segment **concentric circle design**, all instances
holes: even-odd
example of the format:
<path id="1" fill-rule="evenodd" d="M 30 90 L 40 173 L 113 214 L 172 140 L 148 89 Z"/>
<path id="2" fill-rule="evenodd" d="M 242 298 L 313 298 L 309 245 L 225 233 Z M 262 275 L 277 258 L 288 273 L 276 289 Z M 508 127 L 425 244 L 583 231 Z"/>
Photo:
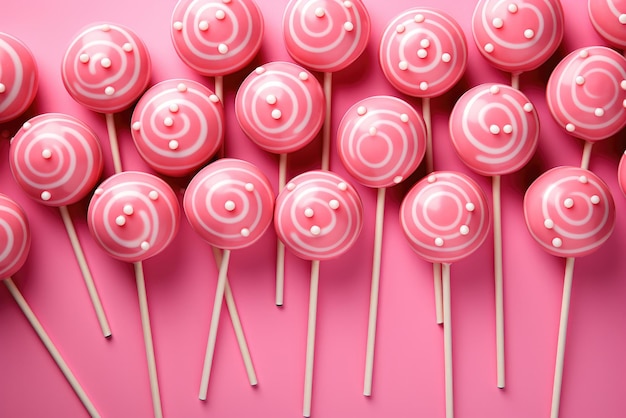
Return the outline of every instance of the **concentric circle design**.
<path id="1" fill-rule="evenodd" d="M 588 0 L 588 12 L 592 24 L 598 33 L 608 42 L 614 46 L 622 49 L 626 49 L 626 0 Z"/>
<path id="2" fill-rule="evenodd" d="M 26 111 L 33 101 L 36 95 L 38 87 L 38 70 L 34 57 L 28 48 L 19 40 L 7 34 L 0 32 L 0 124 L 16 118 Z"/>
<path id="3" fill-rule="evenodd" d="M 26 260 L 30 249 L 31 239 L 29 224 L 26 215 L 21 207 L 14 201 L 6 195 L 0 194 L 0 280 L 8 278 L 14 274 L 22 267 Z"/>

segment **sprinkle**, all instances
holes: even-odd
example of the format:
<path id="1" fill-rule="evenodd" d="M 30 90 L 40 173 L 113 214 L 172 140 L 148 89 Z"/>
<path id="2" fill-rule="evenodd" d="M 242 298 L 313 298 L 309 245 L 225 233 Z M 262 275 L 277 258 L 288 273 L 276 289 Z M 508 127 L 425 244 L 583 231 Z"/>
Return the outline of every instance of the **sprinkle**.
<path id="1" fill-rule="evenodd" d="M 319 7 L 315 10 L 315 16 L 319 18 L 321 18 L 325 16 L 325 10 L 323 8 Z"/>
<path id="2" fill-rule="evenodd" d="M 427 82 L 424 81 L 419 84 L 419 86 L 420 90 L 425 91 L 429 88 L 427 87 L 429 87 Z"/>
<path id="3" fill-rule="evenodd" d="M 293 191 L 296 187 L 295 183 L 289 183 L 286 185 L 286 189 L 289 191 Z"/>
<path id="4" fill-rule="evenodd" d="M 174 22 L 173 26 L 175 30 L 180 31 L 182 30 L 183 26 L 182 22 L 178 21 L 177 21 L 175 22 Z"/>
<path id="5" fill-rule="evenodd" d="M 368 133 L 369 131 L 370 136 L 375 136 L 377 133 L 377 128 L 373 126 L 371 128 L 370 126 Z"/>
<path id="6" fill-rule="evenodd" d="M 565 127 L 568 132 L 574 132 L 575 130 L 575 126 L 571 123 L 567 123 Z"/>
<path id="7" fill-rule="evenodd" d="M 443 246 L 444 242 L 444 241 L 441 237 L 437 237 L 434 242 L 436 246 L 440 247 Z"/>
<path id="8" fill-rule="evenodd" d="M 30 122 L 25 122 L 22 126 L 24 130 L 27 130 L 31 128 L 31 126 L 32 126 Z"/>
<path id="9" fill-rule="evenodd" d="M 599 204 L 600 202 L 600 197 L 596 195 L 592 195 L 590 199 L 591 203 L 595 205 Z"/>
<path id="10" fill-rule="evenodd" d="M 586 176 L 582 175 L 583 176 L 580 176 L 578 180 L 579 180 L 580 183 L 584 184 L 588 183 L 588 178 Z"/>
<path id="11" fill-rule="evenodd" d="M 227 45 L 222 43 L 218 45 L 218 51 L 220 54 L 224 54 L 228 53 L 229 49 Z"/>
<path id="12" fill-rule="evenodd" d="M 532 39 L 535 35 L 535 32 L 531 29 L 526 29 L 524 32 L 524 37 L 528 39 Z"/>
<path id="13" fill-rule="evenodd" d="M 169 117 L 166 117 L 163 122 L 166 127 L 170 127 L 173 126 L 174 121 L 173 118 Z"/>
<path id="14" fill-rule="evenodd" d="M 278 109 L 273 109 L 271 113 L 272 118 L 276 120 L 280 119 L 282 116 L 282 112 Z"/>
<path id="15" fill-rule="evenodd" d="M 620 23 L 626 25 L 626 14 L 621 14 L 618 19 Z"/>
<path id="16" fill-rule="evenodd" d="M 566 198 L 563 203 L 566 208 L 572 208 L 574 206 L 574 202 L 572 198 Z"/>
<path id="17" fill-rule="evenodd" d="M 97 188 L 94 192 L 94 195 L 99 196 L 103 194 L 104 192 L 105 191 L 101 188 Z"/>
<path id="18" fill-rule="evenodd" d="M 103 68 L 110 68 L 112 64 L 110 59 L 107 57 L 101 59 L 100 63 Z"/>
<path id="19" fill-rule="evenodd" d="M 475 210 L 475 206 L 472 202 L 468 202 L 465 206 L 466 210 L 470 212 L 473 212 Z"/>
<path id="20" fill-rule="evenodd" d="M 110 86 L 107 86 L 104 91 L 106 95 L 111 96 L 115 93 L 115 91 L 114 87 Z"/>
<path id="21" fill-rule="evenodd" d="M 579 52 L 579 57 L 583 58 L 587 58 L 589 56 L 589 52 L 587 50 L 583 50 Z"/>
<path id="22" fill-rule="evenodd" d="M 425 19 L 424 15 L 420 14 L 418 14 L 414 17 L 414 21 L 417 23 L 421 23 L 425 21 Z"/>
<path id="23" fill-rule="evenodd" d="M 6 86 L 2 83 L 0 83 L 0 93 L 4 93 L 6 90 Z"/>
<path id="24" fill-rule="evenodd" d="M 561 239 L 557 237 L 552 240 L 552 245 L 557 248 L 559 248 L 561 247 L 563 243 Z"/>
<path id="25" fill-rule="evenodd" d="M 147 241 L 143 241 L 140 246 L 142 250 L 146 251 L 150 249 L 150 245 Z"/>
<path id="26" fill-rule="evenodd" d="M 508 7 L 508 11 L 513 14 L 517 13 L 518 10 L 518 6 L 514 3 L 510 3 Z"/>
<path id="27" fill-rule="evenodd" d="M 315 225 L 310 228 L 311 235 L 318 236 L 321 232 L 321 228 L 319 226 Z"/>
<path id="28" fill-rule="evenodd" d="M 461 235 L 468 235 L 470 231 L 468 226 L 466 225 L 462 225 L 459 231 Z"/>
<path id="29" fill-rule="evenodd" d="M 212 94 L 209 96 L 209 100 L 214 103 L 216 103 L 220 102 L 220 100 L 218 96 L 214 94 Z"/>
<path id="30" fill-rule="evenodd" d="M 276 96 L 271 94 L 266 97 L 266 102 L 271 105 L 272 105 L 276 104 L 277 100 Z"/>
<path id="31" fill-rule="evenodd" d="M 334 210 L 338 209 L 340 205 L 338 201 L 339 200 L 333 199 L 329 201 L 329 207 Z"/>
<path id="32" fill-rule="evenodd" d="M 44 149 L 41 154 L 44 159 L 50 159 L 52 155 L 52 154 L 51 150 L 47 149 Z"/>
<path id="33" fill-rule="evenodd" d="M 342 191 L 346 191 L 348 187 L 347 188 L 347 184 L 344 182 L 340 182 L 337 187 Z"/>
<path id="34" fill-rule="evenodd" d="M 427 178 L 427 182 L 430 183 L 434 183 L 437 179 L 435 175 L 429 175 Z"/>
<path id="35" fill-rule="evenodd" d="M 218 10 L 215 15 L 216 19 L 221 20 L 223 20 L 225 17 L 225 12 L 222 10 Z"/>
<path id="36" fill-rule="evenodd" d="M 576 84 L 579 85 L 583 85 L 585 82 L 585 78 L 582 76 L 577 76 L 575 79 Z"/>
<path id="37" fill-rule="evenodd" d="M 314 212 L 313 209 L 309 208 L 306 208 L 304 211 L 304 213 L 305 217 L 310 218 L 312 218 L 314 216 Z"/>
<path id="38" fill-rule="evenodd" d="M 503 23 L 504 23 L 502 19 L 500 18 L 494 18 L 492 22 L 492 24 L 495 28 L 499 29 L 503 27 Z"/>
<path id="39" fill-rule="evenodd" d="M 407 123 L 409 120 L 409 116 L 406 114 L 404 113 L 400 115 L 400 118 L 402 122 Z"/>
<path id="40" fill-rule="evenodd" d="M 396 28 L 396 32 L 399 33 L 403 33 L 405 30 L 405 26 L 403 25 L 398 25 Z"/>
<path id="41" fill-rule="evenodd" d="M 525 104 L 524 104 L 523 108 L 525 112 L 529 112 L 528 113 L 533 111 L 534 107 L 531 103 L 527 103 Z"/>
<path id="42" fill-rule="evenodd" d="M 507 134 L 511 134 L 513 132 L 513 128 L 512 125 L 508 124 L 507 124 L 503 126 L 503 132 Z"/>
<path id="43" fill-rule="evenodd" d="M 169 149 L 174 150 L 178 149 L 179 147 L 179 142 L 176 140 L 171 140 L 168 145 Z"/>
<path id="44" fill-rule="evenodd" d="M 367 108 L 364 106 L 359 106 L 357 109 L 357 114 L 361 116 L 365 115 L 367 111 Z"/>
<path id="45" fill-rule="evenodd" d="M 604 116 L 605 112 L 604 109 L 600 108 L 596 108 L 594 112 L 595 116 L 600 117 Z"/>
<path id="46" fill-rule="evenodd" d="M 446 53 L 442 54 L 442 61 L 446 63 L 449 63 L 451 60 L 451 55 L 449 53 Z"/>
<path id="47" fill-rule="evenodd" d="M 199 22 L 198 27 L 201 31 L 207 31 L 209 27 L 209 23 L 206 21 L 204 20 Z"/>
<path id="48" fill-rule="evenodd" d="M 134 214 L 134 208 L 129 204 L 125 204 L 123 208 L 123 213 L 129 216 Z"/>
<path id="49" fill-rule="evenodd" d="M 43 191 L 41 194 L 41 199 L 45 201 L 47 201 L 51 199 L 51 193 L 48 191 Z"/>
<path id="50" fill-rule="evenodd" d="M 408 68 L 408 62 L 406 61 L 400 61 L 400 63 L 398 65 L 399 69 L 403 71 L 407 70 Z"/>
<path id="51" fill-rule="evenodd" d="M 246 183 L 245 186 L 244 185 L 246 191 L 250 192 L 254 191 L 254 185 L 251 183 Z"/>
<path id="52" fill-rule="evenodd" d="M 544 227 L 548 229 L 553 229 L 554 227 L 554 223 L 552 219 L 548 219 L 544 220 Z"/>
<path id="53" fill-rule="evenodd" d="M 235 208 L 236 207 L 235 202 L 234 202 L 231 200 L 227 200 L 224 205 L 224 207 L 227 211 L 232 212 Z"/>
<path id="54" fill-rule="evenodd" d="M 626 90 L 626 80 L 622 80 L 620 84 L 620 86 L 622 90 Z"/>
<path id="55" fill-rule="evenodd" d="M 183 83 L 179 83 L 177 86 L 177 90 L 180 92 L 186 92 L 187 90 L 187 86 Z"/>
<path id="56" fill-rule="evenodd" d="M 169 107 L 169 111 L 172 113 L 177 113 L 179 111 L 179 107 L 178 104 L 174 103 L 172 103 Z"/>
<path id="57" fill-rule="evenodd" d="M 148 197 L 152 200 L 154 201 L 158 199 L 159 195 L 157 191 L 153 190 L 149 192 Z"/>
<path id="58" fill-rule="evenodd" d="M 139 131 L 141 128 L 141 122 L 137 121 L 132 124 L 132 129 L 136 131 Z"/>
<path id="59" fill-rule="evenodd" d="M 353 23 L 349 22 L 345 22 L 343 26 L 345 31 L 350 32 L 354 30 L 354 27 Z"/>
<path id="60" fill-rule="evenodd" d="M 344 7 L 348 8 L 352 8 L 353 5 L 352 2 L 348 1 L 344 1 L 343 6 L 344 4 Z"/>
<path id="61" fill-rule="evenodd" d="M 132 52 L 133 50 L 133 46 L 132 44 L 127 42 L 123 44 L 122 49 L 126 52 Z"/>
<path id="62" fill-rule="evenodd" d="M 243 237 L 248 237 L 250 234 L 250 230 L 247 228 L 242 228 L 240 232 Z"/>
<path id="63" fill-rule="evenodd" d="M 81 63 L 88 63 L 90 59 L 89 55 L 85 53 L 84 53 L 79 56 L 79 59 Z"/>
<path id="64" fill-rule="evenodd" d="M 403 177 L 398 175 L 399 176 L 395 176 L 393 180 L 394 183 L 397 184 L 401 183 L 403 179 Z"/>
<path id="65" fill-rule="evenodd" d="M 489 129 L 490 133 L 496 135 L 500 133 L 500 128 L 496 125 L 490 125 Z"/>
<path id="66" fill-rule="evenodd" d="M 261 66 L 255 69 L 255 72 L 260 75 L 261 73 L 262 75 L 265 71 L 265 68 Z"/>
<path id="67" fill-rule="evenodd" d="M 420 41 L 420 46 L 423 48 L 428 48 L 430 45 L 430 41 L 427 39 L 425 38 Z"/>
<path id="68" fill-rule="evenodd" d="M 126 218 L 123 216 L 121 215 L 117 217 L 115 221 L 118 226 L 124 226 L 126 223 Z"/>
<path id="69" fill-rule="evenodd" d="M 490 87 L 490 93 L 496 95 L 494 94 L 498 94 L 500 90 L 498 86 L 494 85 Z"/>
<path id="70" fill-rule="evenodd" d="M 304 81 L 308 80 L 309 76 L 308 73 L 303 71 L 304 72 L 300 72 L 299 75 L 300 80 Z"/>
<path id="71" fill-rule="evenodd" d="M 426 50 L 424 49 L 419 49 L 417 52 L 417 56 L 422 59 L 427 57 L 428 54 Z"/>
<path id="72" fill-rule="evenodd" d="M 488 44 L 485 44 L 484 49 L 487 53 L 492 53 L 494 50 L 494 45 L 490 43 L 486 43 Z"/>
<path id="73" fill-rule="evenodd" d="M 107 32 L 111 30 L 110 26 L 107 24 L 105 24 L 101 26 L 101 30 L 105 32 Z"/>

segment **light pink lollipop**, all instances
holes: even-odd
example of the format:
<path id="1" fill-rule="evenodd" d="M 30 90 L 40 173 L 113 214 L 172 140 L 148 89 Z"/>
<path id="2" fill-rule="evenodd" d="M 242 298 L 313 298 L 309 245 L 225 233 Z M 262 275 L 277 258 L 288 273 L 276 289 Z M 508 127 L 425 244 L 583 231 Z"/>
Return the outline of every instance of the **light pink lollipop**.
<path id="1" fill-rule="evenodd" d="M 63 58 L 61 72 L 63 82 L 69 94 L 79 103 L 92 110 L 106 115 L 107 127 L 110 139 L 114 165 L 116 174 L 122 170 L 113 115 L 131 106 L 147 88 L 150 79 L 151 63 L 147 48 L 141 39 L 131 29 L 115 24 L 104 23 L 90 26 L 82 30 L 69 45 Z"/>
<path id="2" fill-rule="evenodd" d="M 514 88 L 519 89 L 519 75 L 523 72 L 534 70 L 552 56 L 560 44 L 564 33 L 564 23 L 563 10 L 559 0 L 516 0 L 511 2 L 499 0 L 480 0 L 476 6 L 472 19 L 472 31 L 476 45 L 481 54 L 495 67 L 512 73 L 512 84 Z"/>
<path id="3" fill-rule="evenodd" d="M 34 58 L 31 52 L 22 42 L 10 35 L 0 32 L 0 124 L 16 118 L 26 111 L 33 101 L 36 95 L 38 87 L 38 69 Z"/>
<path id="4" fill-rule="evenodd" d="M 450 298 L 450 264 L 468 256 L 482 245 L 489 231 L 490 217 L 486 197 L 478 185 L 469 177 L 461 173 L 441 171 L 434 172 L 416 184 L 405 197 L 400 208 L 400 222 L 404 233 L 414 251 L 422 258 L 433 263 L 442 263 L 445 370 L 446 418 L 453 418 L 453 406 L 452 342 Z"/>
<path id="5" fill-rule="evenodd" d="M 328 171 L 330 164 L 330 145 L 332 77 L 332 73 L 345 69 L 357 59 L 364 51 L 369 40 L 371 23 L 369 15 L 361 0 L 291 0 L 286 7 L 283 19 L 283 32 L 287 51 L 295 61 L 311 69 L 324 73 L 324 92 L 326 100 L 326 111 L 324 123 L 322 159 L 321 168 Z"/>
<path id="6" fill-rule="evenodd" d="M 338 155 L 349 173 L 364 185 L 378 189 L 371 292 L 364 383 L 364 395 L 371 396 L 377 311 L 380 276 L 385 198 L 386 188 L 398 184 L 407 178 L 417 167 L 423 158 L 426 146 L 426 130 L 422 117 L 405 101 L 389 96 L 373 96 L 357 102 L 345 113 L 338 130 Z"/>
<path id="7" fill-rule="evenodd" d="M 626 49 L 626 0 L 588 0 L 588 11 L 591 22 L 597 32 L 608 42 L 612 45 L 623 50 Z"/>
<path id="8" fill-rule="evenodd" d="M 581 167 L 588 168 L 593 143 L 607 138 L 619 132 L 626 124 L 626 58 L 608 47 L 595 46 L 578 49 L 569 54 L 559 63 L 550 76 L 546 91 L 548 106 L 555 121 L 571 135 L 586 141 L 583 153 Z"/>
<path id="9" fill-rule="evenodd" d="M 200 400 L 206 400 L 221 309 L 227 283 L 227 272 L 231 250 L 243 248 L 252 245 L 265 233 L 272 221 L 274 202 L 274 194 L 268 179 L 255 165 L 242 160 L 226 158 L 210 164 L 194 176 L 185 193 L 183 206 L 188 220 L 194 230 L 206 241 L 215 247 L 223 249 L 211 322 L 200 387 L 199 396 Z"/>
<path id="10" fill-rule="evenodd" d="M 188 174 L 204 165 L 219 149 L 224 139 L 224 116 L 223 107 L 219 99 L 212 91 L 195 81 L 183 79 L 171 79 L 159 83 L 149 89 L 141 98 L 134 109 L 131 121 L 133 140 L 141 156 L 157 172 L 172 176 L 180 176 Z"/>
<path id="11" fill-rule="evenodd" d="M 595 251 L 610 237 L 615 225 L 615 205 L 609 188 L 598 176 L 586 169 L 575 167 L 556 167 L 543 174 L 533 182 L 527 191 L 524 200 L 524 213 L 529 232 L 544 250 L 553 255 L 566 258 L 565 277 L 560 322 L 552 399 L 551 418 L 558 418 L 559 411 L 568 317 L 575 257 L 585 256 Z"/>
<path id="12" fill-rule="evenodd" d="M 363 210 L 361 199 L 355 189 L 347 182 L 333 172 L 316 170 L 301 174 L 292 179 L 277 197 L 274 215 L 274 226 L 279 239 L 298 257 L 312 261 L 305 370 L 303 412 L 304 417 L 309 417 L 311 412 L 315 336 L 320 260 L 328 260 L 344 254 L 356 241 L 362 228 Z"/>
<path id="13" fill-rule="evenodd" d="M 287 153 L 297 151 L 312 141 L 318 134 L 324 122 L 324 93 L 320 84 L 312 74 L 300 66 L 289 62 L 272 62 L 259 67 L 244 80 L 237 93 L 235 110 L 237 118 L 242 129 L 251 140 L 266 151 L 280 154 L 278 188 L 280 193 L 285 184 L 286 178 Z M 279 239 L 277 246 L 276 293 L 276 305 L 283 306 L 284 290 L 284 246 Z"/>
<path id="14" fill-rule="evenodd" d="M 477 173 L 492 177 L 493 207 L 495 288 L 496 308 L 497 371 L 497 387 L 504 388 L 505 384 L 503 294 L 502 243 L 500 184 L 500 176 L 517 171 L 529 161 L 536 150 L 539 132 L 539 120 L 536 110 L 525 95 L 515 88 L 499 84 L 483 84 L 469 90 L 456 103 L 450 117 L 450 131 L 453 144 L 461 160 Z"/>
<path id="15" fill-rule="evenodd" d="M 30 248 L 31 238 L 28 220 L 22 208 L 14 201 L 6 195 L 0 194 L 0 277 L 46 348 L 89 414 L 93 417 L 100 417 L 99 413 L 72 372 L 25 299 L 11 278 L 23 265 L 27 259 Z"/>
<path id="16" fill-rule="evenodd" d="M 87 196 L 97 183 L 103 170 L 103 159 L 99 141 L 92 129 L 76 118 L 64 114 L 50 113 L 37 116 L 24 123 L 11 142 L 9 160 L 13 176 L 20 187 L 33 199 L 48 206 L 58 207 L 69 237 L 104 337 L 111 337 L 110 327 L 67 206 L 77 202 Z"/>
<path id="17" fill-rule="evenodd" d="M 146 355 L 155 417 L 162 418 L 162 411 L 148 307 L 142 261 L 158 254 L 173 240 L 178 230 L 180 210 L 177 198 L 173 190 L 162 180 L 155 176 L 146 173 L 129 171 L 115 174 L 99 185 L 89 205 L 87 220 L 90 231 L 95 240 L 105 251 L 118 260 L 133 263 L 135 272 Z"/>

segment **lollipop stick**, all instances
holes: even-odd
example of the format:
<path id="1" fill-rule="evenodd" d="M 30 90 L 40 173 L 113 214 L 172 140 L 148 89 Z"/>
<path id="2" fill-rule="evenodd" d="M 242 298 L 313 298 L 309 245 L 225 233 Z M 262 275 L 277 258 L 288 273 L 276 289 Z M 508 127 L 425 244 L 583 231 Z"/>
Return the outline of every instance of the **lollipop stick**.
<path id="1" fill-rule="evenodd" d="M 147 361 L 154 414 L 155 418 L 159 418 L 163 417 L 158 382 L 156 364 L 148 307 L 144 275 L 142 262 L 135 262 L 134 268 L 138 293 L 140 311 Z"/>
<path id="2" fill-rule="evenodd" d="M 520 73 L 512 73 L 511 76 L 511 85 L 513 89 L 519 90 Z"/>
<path id="3" fill-rule="evenodd" d="M 100 415 L 66 363 L 44 329 L 19 290 L 11 278 L 7 278 L 3 280 L 9 291 L 26 317 L 63 374 L 92 418 L 100 417 Z"/>
<path id="4" fill-rule="evenodd" d="M 589 167 L 590 160 L 593 143 L 589 141 L 585 141 L 582 158 L 581 164 L 581 168 L 586 169 L 590 168 Z"/>
<path id="5" fill-rule="evenodd" d="M 323 136 L 322 155 L 321 170 L 329 170 L 330 166 L 330 151 L 331 129 L 331 122 L 332 86 L 332 73 L 326 72 L 324 75 L 324 83 L 323 85 L 324 89 L 326 110 L 323 131 Z"/>
<path id="6" fill-rule="evenodd" d="M 276 276 L 276 306 L 283 306 L 284 296 L 284 268 L 285 248 L 283 242 L 278 239 L 277 242 L 277 253 Z M 286 176 L 287 154 L 280 154 L 279 159 L 279 172 L 278 191 L 280 192 L 284 188 L 286 181 Z"/>
<path id="7" fill-rule="evenodd" d="M 105 116 L 108 134 L 109 138 L 115 173 L 119 173 L 122 172 L 122 166 L 119 148 L 116 129 L 115 124 L 114 115 L 107 113 Z"/>
<path id="8" fill-rule="evenodd" d="M 224 294 L 226 303 L 231 319 L 233 327 L 244 363 L 250 384 L 254 387 L 258 382 L 243 329 L 239 316 L 235 301 L 227 277 L 225 285 L 225 292 Z M 217 264 L 221 266 L 222 260 L 222 255 L 220 249 L 216 247 L 212 247 L 214 258 Z"/>
<path id="9" fill-rule="evenodd" d="M 443 320 L 442 291 L 442 279 L 441 275 L 442 265 L 439 263 L 434 263 L 433 266 L 434 288 L 435 300 L 436 316 L 436 320 L 439 325 L 443 324 Z"/>
<path id="10" fill-rule="evenodd" d="M 318 294 L 319 274 L 319 260 L 313 260 L 311 266 L 310 298 L 309 303 L 308 323 L 306 353 L 305 373 L 304 390 L 303 417 L 310 417 L 311 411 L 312 390 L 314 353 L 316 323 L 317 305 Z"/>
<path id="11" fill-rule="evenodd" d="M 432 123 L 430 102 L 430 98 L 422 98 L 422 111 L 425 124 L 426 128 L 426 167 L 427 173 L 431 173 L 434 169 L 433 145 L 432 134 Z"/>
<path id="12" fill-rule="evenodd" d="M 374 352 L 376 332 L 377 312 L 378 307 L 382 246 L 383 226 L 385 203 L 385 188 L 378 188 L 375 228 L 373 263 L 370 302 L 368 330 L 366 350 L 365 376 L 364 383 L 364 396 L 371 396 L 374 358 Z"/>
<path id="13" fill-rule="evenodd" d="M 223 250 L 222 261 L 220 265 L 216 292 L 211 321 L 201 380 L 199 395 L 199 400 L 206 400 L 210 375 L 214 352 L 216 339 L 222 304 L 224 297 L 228 267 L 230 255 L 230 250 Z"/>
<path id="14" fill-rule="evenodd" d="M 501 179 L 499 175 L 493 175 L 492 180 L 493 210 L 494 246 L 495 296 L 496 324 L 497 371 L 497 388 L 505 388 L 505 372 L 504 349 L 504 315 L 503 292 L 502 232 L 501 217 Z"/>
<path id="15" fill-rule="evenodd" d="M 446 414 L 446 418 L 453 418 L 454 414 L 453 405 L 453 395 L 452 350 L 451 306 L 450 283 L 450 264 L 442 264 L 443 301 L 444 319 L 444 347 L 445 381 Z"/>
<path id="16" fill-rule="evenodd" d="M 104 336 L 107 338 L 111 336 L 111 331 L 101 302 L 85 257 L 74 226 L 68 210 L 66 206 L 61 206 L 59 208 L 65 227 L 70 239 L 73 250 L 81 271 L 98 320 Z"/>
<path id="17" fill-rule="evenodd" d="M 558 418 L 559 412 L 563 370 L 568 318 L 572 285 L 575 258 L 569 256 L 566 260 L 564 280 L 564 286 L 562 300 L 559 329 L 555 370 L 551 411 L 551 418 Z"/>

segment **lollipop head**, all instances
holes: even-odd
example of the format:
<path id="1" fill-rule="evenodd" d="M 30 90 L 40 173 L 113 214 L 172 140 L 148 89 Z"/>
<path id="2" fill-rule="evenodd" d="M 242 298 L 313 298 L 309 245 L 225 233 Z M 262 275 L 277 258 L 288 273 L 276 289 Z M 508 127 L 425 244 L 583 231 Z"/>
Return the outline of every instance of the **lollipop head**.
<path id="1" fill-rule="evenodd" d="M 607 42 L 616 47 L 622 49 L 626 49 L 626 38 L 625 34 L 626 26 L 626 0 L 588 0 L 588 10 L 590 19 L 595 29 Z"/>
<path id="2" fill-rule="evenodd" d="M 0 32 L 0 124 L 14 119 L 21 115 L 32 103 L 36 95 L 38 87 L 38 72 L 35 60 L 31 52 L 22 42 L 7 34 Z"/>
<path id="3" fill-rule="evenodd" d="M 23 210 L 17 203 L 7 196 L 0 194 L 0 280 L 8 278 L 14 274 L 22 267 L 26 260 L 30 249 L 31 239 L 30 231 L 28 221 Z"/>

